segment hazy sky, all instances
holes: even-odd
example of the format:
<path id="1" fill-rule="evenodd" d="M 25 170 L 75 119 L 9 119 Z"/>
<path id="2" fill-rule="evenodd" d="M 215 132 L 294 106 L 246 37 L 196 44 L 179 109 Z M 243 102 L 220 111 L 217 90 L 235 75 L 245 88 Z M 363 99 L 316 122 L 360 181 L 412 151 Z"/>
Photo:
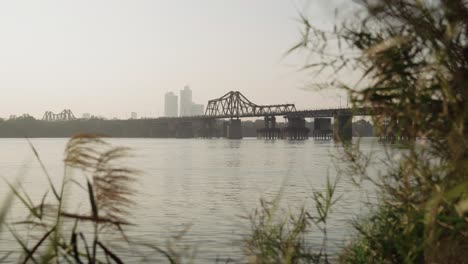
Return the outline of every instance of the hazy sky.
<path id="1" fill-rule="evenodd" d="M 29 113 L 39 119 L 47 109 L 57 113 L 68 107 L 79 117 L 85 112 L 106 117 L 127 118 L 133 110 L 141 116 L 159 116 L 163 114 L 164 92 L 171 91 L 178 93 L 187 83 L 192 88 L 194 102 L 206 104 L 207 100 L 219 97 L 231 90 L 239 90 L 257 104 L 295 103 L 298 108 L 332 107 L 340 104 L 334 91 L 320 93 L 301 90 L 310 80 L 299 68 L 304 61 L 300 56 L 282 56 L 299 38 L 298 12 L 305 10 L 315 25 L 326 28 L 333 24 L 335 6 L 351 5 L 350 0 L 316 0 L 304 1 L 282 0 L 117 0 L 85 0 L 0 1 L 0 117 L 7 117 L 11 114 Z"/>

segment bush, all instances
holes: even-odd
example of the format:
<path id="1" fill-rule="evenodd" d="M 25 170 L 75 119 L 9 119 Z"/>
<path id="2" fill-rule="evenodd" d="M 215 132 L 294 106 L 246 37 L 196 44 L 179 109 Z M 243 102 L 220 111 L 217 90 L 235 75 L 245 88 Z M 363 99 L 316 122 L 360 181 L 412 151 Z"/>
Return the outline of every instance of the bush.
<path id="1" fill-rule="evenodd" d="M 305 49 L 315 54 L 318 61 L 308 62 L 305 68 L 310 69 L 318 68 L 317 73 L 327 68 L 336 73 L 329 85 L 339 85 L 348 92 L 354 107 L 368 107 L 374 112 L 373 123 L 379 132 L 401 139 L 402 152 L 399 159 L 388 154 L 382 164 L 388 164 L 388 170 L 378 177 L 370 172 L 367 167 L 371 158 L 351 144 L 345 145 L 344 157 L 350 167 L 350 176 L 372 182 L 377 187 L 380 198 L 377 208 L 355 225 L 357 237 L 344 253 L 343 260 L 347 262 L 366 262 L 372 260 L 387 263 L 415 263 L 421 262 L 458 263 L 465 262 L 468 242 L 468 88 L 468 4 L 461 0 L 421 1 L 415 0 L 360 0 L 362 8 L 342 26 L 336 27 L 334 32 L 325 32 L 316 28 L 303 16 L 304 27 L 303 38 L 292 50 Z M 337 77 L 344 69 L 361 75 L 361 82 L 344 85 Z M 394 146 L 385 146 L 390 153 Z"/>

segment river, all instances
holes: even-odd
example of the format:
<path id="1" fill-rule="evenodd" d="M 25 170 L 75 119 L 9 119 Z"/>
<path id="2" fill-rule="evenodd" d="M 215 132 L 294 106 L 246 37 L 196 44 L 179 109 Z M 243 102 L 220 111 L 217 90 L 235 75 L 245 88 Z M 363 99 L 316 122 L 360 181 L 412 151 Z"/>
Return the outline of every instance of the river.
<path id="1" fill-rule="evenodd" d="M 342 166 L 331 158 L 340 151 L 340 146 L 332 141 L 291 141 L 285 140 L 267 141 L 247 138 L 242 140 L 210 139 L 107 139 L 114 145 L 131 147 L 134 155 L 127 160 L 128 165 L 138 168 L 142 173 L 136 186 L 138 191 L 135 195 L 135 204 L 130 211 L 129 220 L 136 225 L 124 228 L 129 237 L 163 247 L 170 238 L 183 230 L 187 231 L 177 243 L 180 246 L 188 246 L 195 255 L 196 263 L 232 260 L 242 261 L 242 240 L 249 233 L 250 223 L 246 217 L 258 206 L 261 198 L 271 200 L 280 194 L 281 208 L 293 212 L 303 205 L 313 214 L 312 190 L 323 190 L 328 174 L 332 180 L 336 177 L 335 166 Z M 39 201 L 48 187 L 46 179 L 25 139 L 0 139 L 0 176 L 11 182 L 20 177 L 24 188 L 34 201 Z M 332 253 L 344 245 L 352 233 L 351 220 L 366 212 L 364 202 L 375 197 L 371 187 L 357 188 L 347 175 L 340 175 L 336 195 L 342 197 L 334 207 L 329 224 L 329 246 Z M 40 139 L 31 139 L 56 185 L 61 181 L 63 172 L 63 152 L 67 139 Z M 20 248 L 4 228 L 0 238 L 0 257 L 7 251 Z M 16 203 L 10 211 L 7 221 L 18 221 L 25 216 L 25 208 Z M 368 151 L 382 148 L 375 138 L 363 138 L 360 143 L 363 150 Z M 149 251 L 124 253 L 124 258 L 131 262 L 140 262 L 139 255 L 149 252 Z M 313 227 L 309 242 L 313 245 L 320 245 L 321 239 L 318 230 Z M 87 194 L 78 188 L 73 195 L 73 201 L 86 202 Z M 4 199 L 9 187 L 2 183 L 0 187 L 0 202 Z M 18 233 L 26 232 L 18 227 Z"/>

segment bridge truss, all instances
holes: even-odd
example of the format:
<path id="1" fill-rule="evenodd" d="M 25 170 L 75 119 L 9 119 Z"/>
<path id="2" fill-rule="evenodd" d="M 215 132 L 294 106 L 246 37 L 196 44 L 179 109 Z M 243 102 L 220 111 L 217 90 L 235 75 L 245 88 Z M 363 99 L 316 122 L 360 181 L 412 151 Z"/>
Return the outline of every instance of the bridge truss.
<path id="1" fill-rule="evenodd" d="M 252 102 L 246 98 L 243 94 L 238 91 L 232 91 L 219 98 L 211 100 L 208 102 L 205 114 L 206 117 L 221 118 L 230 118 L 249 117 L 287 114 L 293 112 L 297 112 L 294 104 L 263 105 L 258 105 Z"/>
<path id="2" fill-rule="evenodd" d="M 42 120 L 47 121 L 64 121 L 75 120 L 76 118 L 73 114 L 71 110 L 67 109 L 64 110 L 58 114 L 54 114 L 54 113 L 50 111 L 46 111 L 42 119 Z"/>

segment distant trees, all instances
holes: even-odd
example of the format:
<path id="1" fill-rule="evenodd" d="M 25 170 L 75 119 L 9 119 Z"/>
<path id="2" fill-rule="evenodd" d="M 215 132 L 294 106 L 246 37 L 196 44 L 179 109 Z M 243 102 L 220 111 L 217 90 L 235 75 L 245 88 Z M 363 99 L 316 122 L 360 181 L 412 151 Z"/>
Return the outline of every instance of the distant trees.
<path id="1" fill-rule="evenodd" d="M 370 137 L 374 136 L 374 128 L 372 124 L 369 121 L 362 119 L 352 123 L 353 127 L 352 126 L 353 132 L 353 136 L 356 137 Z"/>

